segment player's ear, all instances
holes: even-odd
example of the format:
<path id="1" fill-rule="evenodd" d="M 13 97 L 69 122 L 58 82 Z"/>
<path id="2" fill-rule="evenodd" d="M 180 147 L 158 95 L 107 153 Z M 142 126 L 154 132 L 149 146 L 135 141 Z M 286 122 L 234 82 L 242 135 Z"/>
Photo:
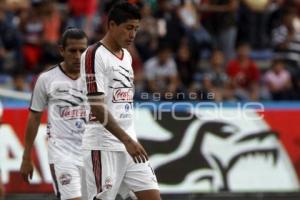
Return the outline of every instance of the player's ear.
<path id="1" fill-rule="evenodd" d="M 58 48 L 59 51 L 61 56 L 63 57 L 64 53 L 64 47 L 61 45 L 59 45 Z"/>
<path id="2" fill-rule="evenodd" d="M 112 27 L 116 26 L 116 25 L 115 21 L 111 20 L 110 20 L 108 24 L 108 28 L 112 28 Z"/>

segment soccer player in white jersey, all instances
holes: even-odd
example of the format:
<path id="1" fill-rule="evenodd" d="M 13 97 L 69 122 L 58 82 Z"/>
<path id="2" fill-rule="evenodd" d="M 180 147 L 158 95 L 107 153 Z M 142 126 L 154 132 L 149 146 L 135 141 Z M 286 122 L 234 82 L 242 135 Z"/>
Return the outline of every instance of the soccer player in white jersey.
<path id="1" fill-rule="evenodd" d="M 25 147 L 20 171 L 25 181 L 29 182 L 28 178 L 32 178 L 33 168 L 31 153 L 34 141 L 37 133 L 43 111 L 47 106 L 48 110 L 48 122 L 47 126 L 48 144 L 48 156 L 53 182 L 54 189 L 57 197 L 63 199 L 79 200 L 83 199 L 81 191 L 82 174 L 83 170 L 82 154 L 81 150 L 82 136 L 87 118 L 86 102 L 86 98 L 80 85 L 80 57 L 87 47 L 87 36 L 82 30 L 74 28 L 66 30 L 63 34 L 61 41 L 60 52 L 64 60 L 59 64 L 40 74 L 35 85 L 31 101 L 28 121 L 25 139 Z"/>
<path id="2" fill-rule="evenodd" d="M 108 15 L 108 21 L 107 32 L 102 40 L 89 47 L 81 57 L 81 74 L 83 83 L 88 97 L 91 110 L 91 120 L 87 123 L 86 130 L 83 137 L 83 155 L 87 178 L 88 196 L 88 200 L 114 200 L 120 186 L 124 185 L 134 192 L 139 200 L 160 200 L 160 194 L 156 177 L 149 163 L 147 154 L 142 145 L 138 143 L 134 129 L 133 118 L 133 98 L 134 94 L 132 62 L 132 58 L 126 48 L 133 43 L 136 34 L 139 26 L 141 16 L 138 9 L 135 5 L 125 2 L 121 2 L 112 7 Z"/>

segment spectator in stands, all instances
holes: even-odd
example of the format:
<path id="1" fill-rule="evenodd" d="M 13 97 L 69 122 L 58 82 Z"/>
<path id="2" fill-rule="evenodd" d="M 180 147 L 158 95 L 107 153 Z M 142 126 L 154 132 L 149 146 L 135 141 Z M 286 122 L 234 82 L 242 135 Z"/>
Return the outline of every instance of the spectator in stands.
<path id="1" fill-rule="evenodd" d="M 272 32 L 272 45 L 274 49 L 274 53 L 276 58 L 279 58 L 285 61 L 289 70 L 294 74 L 295 74 L 295 72 L 299 70 L 300 58 L 300 30 L 295 29 L 295 20 L 297 20 L 297 16 L 296 11 L 293 7 L 285 11 L 282 21 L 282 23 L 279 27 L 275 28 Z"/>
<path id="2" fill-rule="evenodd" d="M 273 30 L 279 26 L 281 25 L 281 20 L 282 22 L 283 15 L 290 6 L 289 0 L 287 3 L 286 0 L 274 0 L 270 2 L 268 8 L 268 12 L 270 12 L 267 22 L 267 34 L 270 39 L 272 36 L 272 30 Z"/>
<path id="3" fill-rule="evenodd" d="M 154 55 L 158 44 L 157 43 L 159 35 L 158 34 L 158 27 L 156 19 L 152 16 L 152 11 L 150 5 L 147 3 L 143 3 L 141 9 L 142 19 L 141 19 L 139 31 L 138 31 L 136 36 L 135 43 L 137 49 L 141 57 L 142 61 L 146 61 L 147 60 Z"/>
<path id="4" fill-rule="evenodd" d="M 236 58 L 230 61 L 227 66 L 226 72 L 229 78 L 230 83 L 230 87 L 234 90 L 235 95 L 238 100 L 247 101 L 251 100 L 255 101 L 259 100 L 259 88 L 260 72 L 255 62 L 249 58 L 250 53 L 251 49 L 250 44 L 242 42 L 237 47 L 237 54 Z"/>
<path id="5" fill-rule="evenodd" d="M 195 73 L 197 69 L 197 60 L 193 59 L 191 53 L 191 51 L 189 47 L 188 42 L 187 40 L 182 40 L 178 49 L 176 53 L 175 60 L 177 68 L 179 79 L 181 81 L 181 85 L 183 89 L 184 88 L 188 91 L 190 91 L 192 88 L 194 83 L 194 79 Z"/>
<path id="6" fill-rule="evenodd" d="M 62 26 L 63 22 L 56 4 L 52 1 L 48 0 L 43 0 L 42 9 L 42 13 L 43 13 L 41 17 L 43 20 L 43 34 L 42 36 L 43 40 L 41 44 L 41 53 L 39 61 L 39 66 L 46 66 L 53 65 L 61 61 L 61 57 L 58 50 L 57 45 L 59 39 Z M 38 73 L 44 69 L 37 68 L 35 72 Z"/>
<path id="7" fill-rule="evenodd" d="M 209 53 L 211 49 L 212 41 L 212 37 L 211 39 L 210 35 L 201 23 L 201 15 L 199 11 L 198 13 L 198 4 L 199 4 L 197 0 L 192 0 L 186 1 L 182 0 L 179 5 L 177 9 L 177 12 L 185 31 L 185 34 L 191 42 L 193 42 L 195 46 L 194 50 L 198 53 L 192 56 L 198 58 L 206 58 Z"/>
<path id="8" fill-rule="evenodd" d="M 254 49 L 261 49 L 266 48 L 268 43 L 267 32 L 266 28 L 267 26 L 267 21 L 270 13 L 268 12 L 267 11 L 270 0 L 261 0 L 257 1 L 249 0 L 244 0 L 240 1 L 240 6 L 238 16 L 238 40 L 245 41 L 249 42 Z"/>
<path id="9" fill-rule="evenodd" d="M 147 81 L 147 83 L 148 91 L 153 94 L 154 93 L 158 95 L 163 98 L 167 95 L 174 95 L 178 88 L 178 76 L 176 63 L 172 56 L 172 51 L 170 47 L 166 44 L 160 44 L 159 48 L 158 49 L 157 55 L 149 59 L 145 64 L 145 77 Z"/>
<path id="10" fill-rule="evenodd" d="M 26 74 L 22 71 L 18 70 L 16 71 L 12 74 L 13 80 L 13 82 L 12 89 L 16 91 L 23 92 L 30 92 L 31 90 L 29 85 L 26 79 Z"/>
<path id="11" fill-rule="evenodd" d="M 82 1 L 78 0 L 68 0 L 69 16 L 68 21 L 67 23 L 68 27 L 74 27 L 82 29 L 86 32 L 89 37 L 92 36 L 94 30 L 94 26 L 93 22 L 95 15 L 97 11 L 98 1 L 96 0 L 86 0 Z"/>
<path id="12" fill-rule="evenodd" d="M 42 5 L 43 13 L 43 22 L 44 28 L 43 37 L 46 43 L 55 44 L 56 46 L 58 41 L 59 41 L 61 29 L 62 27 L 62 21 L 61 16 L 58 9 L 56 4 L 52 1 L 48 0 L 44 0 L 43 7 Z"/>
<path id="13" fill-rule="evenodd" d="M 10 72 L 22 66 L 21 47 L 21 41 L 20 34 L 16 27 L 12 24 L 9 21 L 7 17 L 7 11 L 4 5 L 0 5 L 0 71 L 3 72 Z"/>
<path id="14" fill-rule="evenodd" d="M 264 76 L 264 81 L 267 86 L 267 87 L 271 94 L 272 98 L 272 100 L 288 100 L 292 98 L 292 82 L 290 72 L 285 69 L 285 65 L 283 61 L 279 60 L 274 60 L 272 64 L 272 68 L 268 70 Z"/>
<path id="15" fill-rule="evenodd" d="M 43 22 L 43 18 L 41 18 L 42 4 L 42 2 L 38 1 L 33 1 L 32 4 L 32 8 L 26 12 L 23 12 L 23 14 L 21 17 L 20 28 L 23 38 L 23 46 L 22 50 L 24 58 L 26 70 L 34 70 L 37 66 L 40 60 L 42 50 L 41 46 L 44 39 L 43 37 L 44 29 Z"/>
<path id="16" fill-rule="evenodd" d="M 224 52 L 226 61 L 233 58 L 235 54 L 235 50 L 234 48 L 237 34 L 236 17 L 237 12 L 239 5 L 239 0 L 207 0 L 202 4 L 200 6 L 200 11 L 205 14 L 207 14 L 205 18 L 203 19 L 203 23 L 206 28 L 215 42 L 215 46 L 220 49 Z"/>
<path id="17" fill-rule="evenodd" d="M 158 34 L 160 38 L 162 38 L 167 41 L 167 43 L 171 46 L 173 50 L 177 49 L 179 45 L 178 41 L 182 40 L 181 39 L 185 34 L 183 26 L 176 12 L 176 8 L 172 3 L 171 1 L 167 0 L 160 0 L 157 5 L 157 9 L 154 13 L 154 17 L 157 19 L 158 27 Z"/>
<path id="18" fill-rule="evenodd" d="M 232 100 L 234 99 L 232 90 L 230 90 L 229 85 L 228 77 L 225 71 L 225 60 L 223 52 L 217 49 L 216 49 L 212 52 L 210 60 L 209 65 L 204 71 L 203 75 L 206 82 L 210 81 L 213 88 L 213 92 L 214 92 L 216 97 L 215 97 L 217 101 L 224 100 Z"/>

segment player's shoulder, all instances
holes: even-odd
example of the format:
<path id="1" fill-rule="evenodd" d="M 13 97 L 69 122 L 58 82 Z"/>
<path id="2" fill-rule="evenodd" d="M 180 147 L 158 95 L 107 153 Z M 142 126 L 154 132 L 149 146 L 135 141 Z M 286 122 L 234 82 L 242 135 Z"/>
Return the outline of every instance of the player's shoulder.
<path id="1" fill-rule="evenodd" d="M 59 68 L 59 65 L 57 64 L 52 66 L 51 66 L 46 69 L 43 71 L 38 75 L 38 79 L 48 79 L 52 77 L 57 77 L 54 75 L 58 72 Z"/>
<path id="2" fill-rule="evenodd" d="M 103 56 L 101 55 L 103 54 L 98 52 L 101 51 L 101 47 L 103 46 L 101 42 L 97 42 L 89 46 L 88 47 L 82 55 L 83 59 L 84 57 L 86 61 L 89 60 L 90 60 L 90 61 L 99 59 L 99 57 Z M 97 57 L 96 55 L 97 53 Z"/>
<path id="3" fill-rule="evenodd" d="M 97 42 L 93 44 L 88 46 L 88 47 L 84 53 L 87 55 L 90 54 L 95 54 L 96 51 L 102 48 L 100 47 L 103 46 L 101 42 Z"/>

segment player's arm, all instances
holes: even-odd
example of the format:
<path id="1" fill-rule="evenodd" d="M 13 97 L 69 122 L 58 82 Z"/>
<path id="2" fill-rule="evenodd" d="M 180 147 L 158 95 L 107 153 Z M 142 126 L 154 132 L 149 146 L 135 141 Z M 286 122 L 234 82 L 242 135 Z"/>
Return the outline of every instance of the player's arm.
<path id="1" fill-rule="evenodd" d="M 147 154 L 142 145 L 132 139 L 118 124 L 108 109 L 106 104 L 104 103 L 103 98 L 104 95 L 89 95 L 88 97 L 91 108 L 91 110 L 93 114 L 100 123 L 111 133 L 116 137 L 125 145 L 126 149 L 136 163 L 144 162 L 149 159 L 148 158 Z"/>
<path id="2" fill-rule="evenodd" d="M 28 118 L 27 126 L 25 134 L 25 144 L 22 162 L 20 170 L 21 174 L 23 178 L 26 182 L 29 182 L 28 178 L 32 178 L 33 172 L 33 166 L 31 156 L 32 147 L 37 134 L 43 110 L 47 103 L 47 91 L 46 87 L 47 83 L 45 81 L 45 76 L 41 75 L 40 75 L 36 82 L 31 101 L 30 110 Z"/>
<path id="3" fill-rule="evenodd" d="M 29 114 L 26 131 L 25 134 L 25 144 L 22 162 L 21 166 L 20 171 L 24 180 L 24 181 L 29 182 L 29 177 L 31 180 L 33 173 L 33 165 L 31 155 L 32 150 L 34 142 L 35 139 L 38 131 L 38 127 L 39 127 L 42 114 L 42 112 L 36 112 L 31 110 L 29 113 Z"/>
<path id="4" fill-rule="evenodd" d="M 4 192 L 2 183 L 1 179 L 1 175 L 0 178 L 0 200 L 4 200 Z M 0 172 L 1 172 L 1 171 L 0 170 Z"/>

